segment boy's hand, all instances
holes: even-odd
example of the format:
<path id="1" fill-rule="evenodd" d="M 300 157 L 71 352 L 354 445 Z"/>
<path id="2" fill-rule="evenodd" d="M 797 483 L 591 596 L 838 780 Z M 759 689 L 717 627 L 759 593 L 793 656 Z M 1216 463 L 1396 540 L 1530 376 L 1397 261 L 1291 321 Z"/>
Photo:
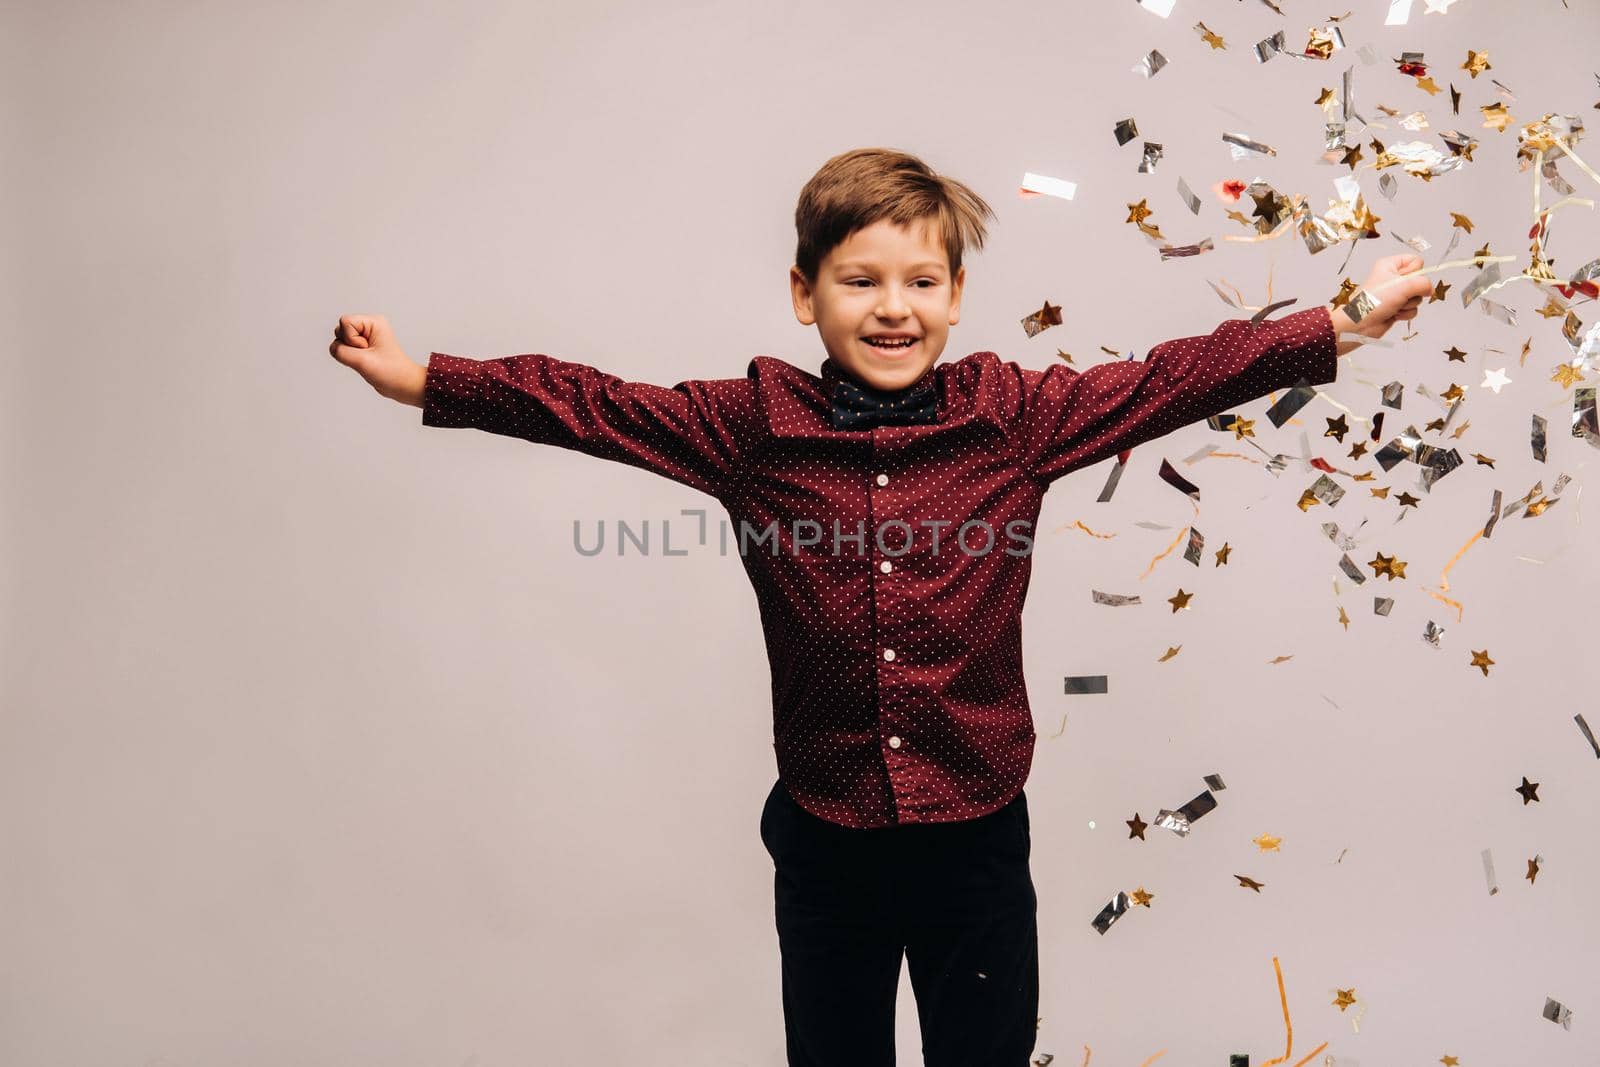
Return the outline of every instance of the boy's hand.
<path id="1" fill-rule="evenodd" d="M 1351 333 L 1370 338 L 1381 338 L 1396 321 L 1409 321 L 1414 319 L 1422 302 L 1434 289 L 1424 276 L 1406 277 L 1423 267 L 1421 256 L 1403 253 L 1379 259 L 1358 291 L 1367 293 L 1376 303 L 1376 307 L 1364 315 L 1359 322 L 1353 322 L 1343 307 L 1332 309 L 1330 313 L 1335 334 Z M 1348 344 L 1354 348 L 1354 343 L 1342 343 L 1338 346 L 1342 354 Z"/>
<path id="2" fill-rule="evenodd" d="M 348 315 L 340 317 L 329 352 L 339 362 L 353 369 L 382 396 L 418 407 L 422 406 L 426 367 L 413 362 L 400 347 L 386 318 L 381 315 Z"/>

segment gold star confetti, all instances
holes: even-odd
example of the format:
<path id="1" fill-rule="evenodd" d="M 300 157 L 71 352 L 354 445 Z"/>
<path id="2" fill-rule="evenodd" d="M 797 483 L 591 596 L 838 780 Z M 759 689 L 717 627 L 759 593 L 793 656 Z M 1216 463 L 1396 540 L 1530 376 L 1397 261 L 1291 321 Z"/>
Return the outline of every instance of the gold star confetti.
<path id="1" fill-rule="evenodd" d="M 1339 621 L 1347 632 L 1351 621 L 1344 607 L 1340 604 L 1339 609 Z"/>
<path id="2" fill-rule="evenodd" d="M 1468 71 L 1474 80 L 1479 73 L 1492 68 L 1488 61 L 1487 53 L 1482 53 L 1469 49 L 1466 59 L 1461 68 Z"/>
<path id="3" fill-rule="evenodd" d="M 1478 250 L 1473 254 L 1473 258 L 1480 260 L 1491 256 L 1490 244 L 1486 243 L 1482 248 Z"/>
<path id="4" fill-rule="evenodd" d="M 1059 358 L 1063 359 L 1066 363 L 1071 364 L 1074 362 L 1073 357 L 1068 353 L 1058 348 L 1056 354 Z"/>
<path id="5" fill-rule="evenodd" d="M 1322 503 L 1321 502 L 1311 488 L 1307 488 L 1302 495 L 1297 501 L 1297 507 L 1304 512 L 1311 506 Z"/>
<path id="6" fill-rule="evenodd" d="M 1527 860 L 1528 868 L 1525 877 L 1532 883 L 1536 883 L 1536 877 L 1540 870 L 1542 860 L 1540 856 L 1536 856 Z"/>
<path id="7" fill-rule="evenodd" d="M 1336 997 L 1333 1003 L 1336 1006 L 1343 1012 L 1347 1007 L 1355 1003 L 1355 991 L 1353 987 L 1349 989 L 1342 989 L 1336 990 Z"/>
<path id="8" fill-rule="evenodd" d="M 1451 99 L 1451 105 L 1452 113 L 1459 115 L 1459 107 L 1461 95 L 1452 82 L 1449 86 L 1449 91 Z"/>
<path id="9" fill-rule="evenodd" d="M 1195 27 L 1205 42 L 1214 50 L 1221 50 L 1227 48 L 1223 37 L 1216 34 L 1207 28 L 1203 22 L 1198 22 Z"/>
<path id="10" fill-rule="evenodd" d="M 1538 783 L 1530 782 L 1526 776 L 1523 775 L 1521 785 L 1514 790 L 1522 795 L 1524 806 L 1531 802 L 1540 801 L 1537 795 Z"/>
<path id="11" fill-rule="evenodd" d="M 1550 380 L 1558 382 L 1565 388 L 1569 388 L 1576 382 L 1584 380 L 1581 371 L 1569 363 L 1562 363 L 1557 366 L 1554 374 Z"/>
<path id="12" fill-rule="evenodd" d="M 1150 907 L 1150 902 L 1153 898 L 1153 894 L 1146 891 L 1140 886 L 1129 894 L 1133 904 L 1139 906 Z"/>
<path id="13" fill-rule="evenodd" d="M 1450 387 L 1440 395 L 1442 400 L 1451 401 L 1456 400 L 1464 396 L 1464 392 L 1458 384 L 1452 383 Z"/>
<path id="14" fill-rule="evenodd" d="M 1260 852 L 1275 851 L 1281 851 L 1279 847 L 1281 839 L 1264 833 L 1253 839 L 1253 843 L 1257 845 Z"/>
<path id="15" fill-rule="evenodd" d="M 1184 592 L 1180 586 L 1179 592 L 1173 598 L 1169 598 L 1168 602 L 1172 604 L 1174 613 L 1181 609 L 1186 609 L 1188 605 L 1188 601 L 1192 598 L 1193 594 Z"/>
<path id="16" fill-rule="evenodd" d="M 1446 1055 L 1442 1057 L 1440 1062 L 1446 1067 L 1458 1067 L 1459 1062 L 1456 1056 Z"/>
<path id="17" fill-rule="evenodd" d="M 1125 221 L 1129 223 L 1138 223 L 1149 217 L 1153 213 L 1147 206 L 1147 198 L 1142 198 L 1139 202 L 1128 204 L 1129 214 Z"/>
<path id="18" fill-rule="evenodd" d="M 1469 234 L 1473 231 L 1473 224 L 1469 217 L 1459 213 L 1451 212 L 1452 222 L 1453 227 L 1462 229 Z"/>
<path id="19" fill-rule="evenodd" d="M 1379 488 L 1372 488 L 1369 491 L 1373 497 L 1386 499 L 1390 488 L 1386 486 Z"/>
<path id="20" fill-rule="evenodd" d="M 1545 319 L 1563 317 L 1568 309 L 1558 300 L 1553 296 L 1548 298 L 1547 303 L 1536 312 Z"/>
<path id="21" fill-rule="evenodd" d="M 1391 581 L 1395 578 L 1405 578 L 1404 569 L 1407 564 L 1403 561 L 1399 561 L 1393 556 L 1386 557 L 1379 551 L 1376 558 L 1368 564 L 1374 568 L 1374 578 L 1381 576 L 1387 576 Z"/>
<path id="22" fill-rule="evenodd" d="M 1401 507 L 1416 507 L 1421 498 L 1413 496 L 1408 492 L 1402 491 L 1402 493 L 1396 498 Z"/>
<path id="23" fill-rule="evenodd" d="M 1430 302 L 1439 302 L 1444 300 L 1446 294 L 1451 287 L 1448 283 L 1438 281 L 1430 298 Z"/>
<path id="24" fill-rule="evenodd" d="M 1264 887 L 1264 883 L 1258 882 L 1252 878 L 1246 876 L 1234 875 L 1241 887 L 1248 888 L 1259 894 L 1260 889 Z"/>
<path id="25" fill-rule="evenodd" d="M 1182 646 L 1171 646 L 1158 660 L 1158 662 L 1165 662 L 1176 656 L 1180 650 Z"/>
<path id="26" fill-rule="evenodd" d="M 1340 160 L 1341 164 L 1348 165 L 1352 171 L 1356 168 L 1356 164 L 1361 161 L 1363 157 L 1361 147 L 1362 146 L 1356 145 L 1347 149 Z"/>
<path id="27" fill-rule="evenodd" d="M 1341 281 L 1339 291 L 1331 301 L 1331 306 L 1336 308 L 1347 305 L 1358 288 L 1357 284 L 1347 278 Z"/>
<path id="28" fill-rule="evenodd" d="M 1464 361 L 1468 354 L 1453 345 L 1444 352 L 1450 361 Z"/>
<path id="29" fill-rule="evenodd" d="M 1291 655 L 1280 655 L 1266 662 L 1270 665 L 1275 665 L 1292 660 L 1293 656 Z"/>
<path id="30" fill-rule="evenodd" d="M 1136 838 L 1145 841 L 1144 832 L 1148 825 L 1142 820 L 1137 812 L 1132 820 L 1125 820 L 1130 829 L 1129 839 Z"/>
<path id="31" fill-rule="evenodd" d="M 1484 465 L 1494 469 L 1494 459 L 1479 453 L 1474 453 L 1473 457 L 1479 465 Z"/>
<path id="32" fill-rule="evenodd" d="M 1495 661 L 1489 658 L 1487 649 L 1480 651 L 1472 651 L 1472 660 L 1470 666 L 1480 668 L 1484 676 L 1487 677 L 1489 673 L 1489 666 L 1493 665 Z"/>
<path id="33" fill-rule="evenodd" d="M 1318 106 L 1327 111 L 1337 102 L 1334 90 L 1330 88 L 1323 88 L 1314 102 Z"/>
<path id="34" fill-rule="evenodd" d="M 1424 429 L 1429 432 L 1438 431 L 1442 431 L 1446 421 L 1444 417 L 1440 417 L 1428 422 Z"/>
<path id="35" fill-rule="evenodd" d="M 1345 416 L 1342 412 L 1337 418 L 1324 418 L 1328 425 L 1324 437 L 1333 437 L 1342 445 L 1345 435 L 1350 431 Z"/>
<path id="36" fill-rule="evenodd" d="M 1485 120 L 1483 124 L 1485 128 L 1493 128 L 1500 132 L 1504 132 L 1511 117 L 1504 103 L 1497 102 L 1493 104 L 1481 106 L 1480 110 Z"/>
<path id="37" fill-rule="evenodd" d="M 1253 430 L 1254 420 L 1249 420 L 1236 416 L 1232 423 L 1227 427 L 1235 432 L 1237 441 L 1247 436 L 1254 437 L 1255 435 Z"/>
<path id="38" fill-rule="evenodd" d="M 1430 95 L 1436 95 L 1441 91 L 1430 75 L 1416 78 L 1417 87 L 1425 91 Z"/>
<path id="39" fill-rule="evenodd" d="M 1231 552 L 1231 547 L 1229 543 L 1225 542 L 1223 546 L 1215 554 L 1215 566 L 1219 567 L 1226 564 L 1229 560 Z"/>
<path id="40" fill-rule="evenodd" d="M 1364 455 L 1367 449 L 1366 442 L 1358 440 L 1352 447 L 1349 453 L 1349 458 L 1358 459 Z"/>

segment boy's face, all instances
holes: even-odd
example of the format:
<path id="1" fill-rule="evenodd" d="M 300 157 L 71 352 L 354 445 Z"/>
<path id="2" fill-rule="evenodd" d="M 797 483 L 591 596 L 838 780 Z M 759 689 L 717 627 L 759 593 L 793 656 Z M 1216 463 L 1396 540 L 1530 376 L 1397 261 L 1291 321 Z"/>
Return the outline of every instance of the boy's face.
<path id="1" fill-rule="evenodd" d="M 922 218 L 905 227 L 883 219 L 853 233 L 821 260 L 815 287 L 810 287 L 797 266 L 791 268 L 790 279 L 795 313 L 800 324 L 816 324 L 828 354 L 849 376 L 877 390 L 897 390 L 913 384 L 936 362 L 946 342 L 949 327 L 959 322 L 959 301 L 965 273 L 964 267 L 951 278 L 947 255 L 932 218 Z M 885 348 L 866 340 L 877 335 L 899 335 L 915 339 L 908 347 Z"/>

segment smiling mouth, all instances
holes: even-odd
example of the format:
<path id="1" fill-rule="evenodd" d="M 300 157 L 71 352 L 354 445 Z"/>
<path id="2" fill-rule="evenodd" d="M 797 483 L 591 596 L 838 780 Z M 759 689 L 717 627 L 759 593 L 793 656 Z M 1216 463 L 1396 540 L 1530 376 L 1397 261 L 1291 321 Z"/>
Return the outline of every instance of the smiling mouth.
<path id="1" fill-rule="evenodd" d="M 920 343 L 920 338 L 897 341 L 892 343 L 875 341 L 864 337 L 863 342 L 881 352 L 890 353 L 903 353 L 910 350 Z"/>

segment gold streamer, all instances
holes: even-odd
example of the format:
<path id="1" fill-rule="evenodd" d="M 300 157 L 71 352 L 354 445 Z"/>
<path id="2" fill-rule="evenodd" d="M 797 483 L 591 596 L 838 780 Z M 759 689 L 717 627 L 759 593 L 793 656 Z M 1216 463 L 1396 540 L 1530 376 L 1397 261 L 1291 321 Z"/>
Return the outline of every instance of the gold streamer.
<path id="1" fill-rule="evenodd" d="M 1163 1055 L 1164 1055 L 1167 1050 L 1163 1049 L 1152 1056 L 1143 1063 L 1140 1067 L 1148 1067 Z"/>
<path id="2" fill-rule="evenodd" d="M 1140 580 L 1147 576 L 1153 569 L 1157 562 L 1169 555 L 1187 536 L 1190 528 L 1186 526 L 1164 551 L 1152 559 L 1146 571 L 1140 576 Z"/>
<path id="3" fill-rule="evenodd" d="M 1450 570 L 1468 549 L 1484 534 L 1481 526 L 1461 548 L 1444 568 L 1441 574 L 1441 583 L 1442 591 L 1437 592 L 1428 587 L 1424 586 L 1429 595 L 1442 602 L 1456 608 L 1457 612 L 1457 622 L 1462 621 L 1463 609 L 1461 603 L 1441 594 L 1451 589 L 1448 582 L 1448 574 Z"/>
<path id="4" fill-rule="evenodd" d="M 1276 974 L 1277 982 L 1286 1030 L 1286 1050 L 1283 1056 L 1265 1062 L 1261 1067 L 1273 1067 L 1277 1064 L 1286 1062 L 1292 1053 L 1293 1040 L 1292 1035 L 1292 1026 L 1288 1009 L 1283 979 L 1278 958 L 1273 956 L 1273 962 Z"/>
<path id="5" fill-rule="evenodd" d="M 1087 527 L 1080 519 L 1074 522 L 1057 527 L 1054 532 L 1076 528 L 1080 529 L 1091 536 L 1100 539 L 1110 539 L 1118 535 L 1114 533 L 1103 534 L 1099 534 Z"/>

